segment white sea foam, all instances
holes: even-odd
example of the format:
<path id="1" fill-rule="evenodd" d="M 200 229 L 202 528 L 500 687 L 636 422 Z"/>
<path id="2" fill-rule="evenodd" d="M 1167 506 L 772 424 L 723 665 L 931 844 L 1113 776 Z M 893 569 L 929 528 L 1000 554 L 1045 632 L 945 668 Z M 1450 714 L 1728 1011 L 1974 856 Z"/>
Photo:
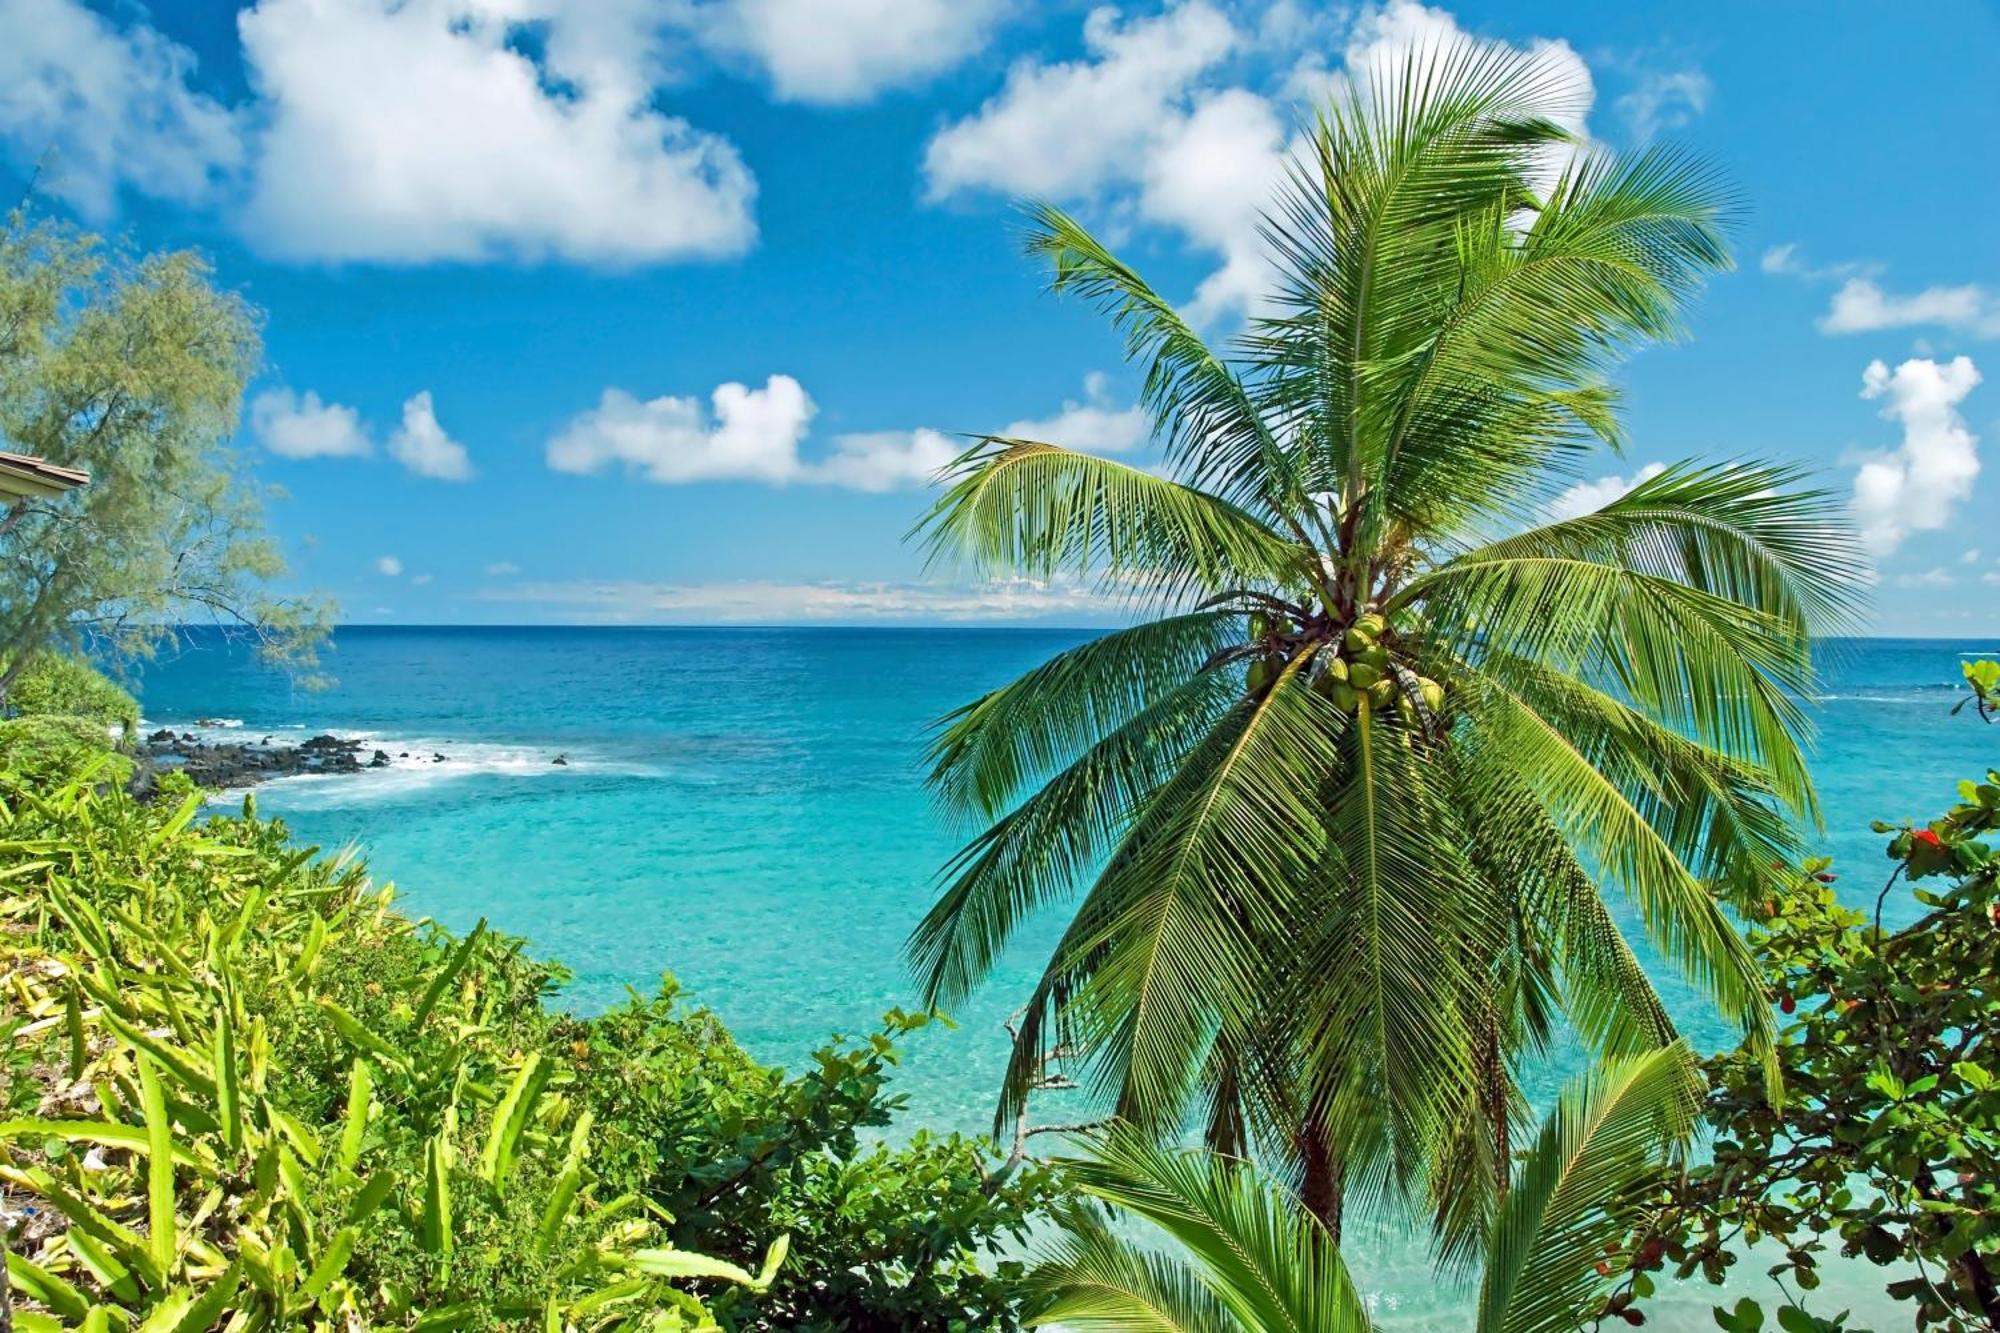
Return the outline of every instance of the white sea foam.
<path id="1" fill-rule="evenodd" d="M 557 779 L 574 775 L 656 776 L 662 771 L 653 766 L 584 748 L 573 748 L 557 743 L 539 744 L 496 742 L 420 736 L 399 736 L 371 729 L 287 725 L 267 728 L 245 728 L 228 737 L 216 733 L 243 727 L 235 719 L 208 719 L 187 725 L 144 721 L 142 736 L 163 728 L 208 743 L 223 742 L 256 748 L 263 739 L 273 748 L 294 747 L 319 734 L 362 743 L 358 773 L 301 773 L 278 776 L 249 786 L 216 792 L 216 803 L 239 801 L 245 791 L 255 790 L 276 808 L 327 808 L 398 801 L 420 790 L 478 776 L 518 780 Z M 377 750 L 388 758 L 383 767 L 368 766 Z"/>

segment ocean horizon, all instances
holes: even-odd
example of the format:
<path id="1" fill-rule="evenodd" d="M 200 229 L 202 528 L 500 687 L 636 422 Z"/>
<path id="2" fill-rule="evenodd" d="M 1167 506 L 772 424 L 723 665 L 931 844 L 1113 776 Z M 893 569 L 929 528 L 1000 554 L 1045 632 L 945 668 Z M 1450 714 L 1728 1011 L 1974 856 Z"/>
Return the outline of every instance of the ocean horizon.
<path id="1" fill-rule="evenodd" d="M 563 1002 L 597 1011 L 674 973 L 690 1001 L 712 1008 L 758 1059 L 795 1067 L 832 1034 L 865 1035 L 884 1010 L 922 1004 L 900 950 L 936 890 L 938 870 L 971 833 L 940 818 L 922 785 L 928 727 L 939 715 L 1103 628 L 1035 626 L 351 626 L 336 631 L 325 664 L 335 683 L 315 692 L 255 663 L 245 645 L 202 634 L 142 670 L 136 682 L 147 726 L 275 745 L 326 733 L 361 739 L 390 757 L 379 771 L 281 779 L 255 788 L 258 808 L 325 850 L 356 846 L 405 910 L 463 931 L 482 918 L 572 971 Z M 1931 818 L 1953 801 L 1956 782 L 1990 767 L 1994 732 L 1951 707 L 1964 696 L 1957 661 L 1996 646 L 1986 640 L 1854 638 L 1827 642 L 1813 766 L 1826 819 L 1812 846 L 1834 857 L 1842 891 L 1873 899 L 1890 867 L 1869 821 Z M 1001 1025 L 1030 988 L 1063 919 L 1058 910 L 1030 923 L 950 1029 L 912 1040 L 895 1086 L 910 1099 L 907 1127 L 987 1132 L 1007 1042 Z M 1419 1327 L 1463 1296 L 1440 1291 L 1421 1241 L 1401 1219 L 1361 1225 L 1352 1256 L 1389 1323 Z M 1731 1045 L 1731 1031 L 1666 967 L 1653 969 L 1680 1026 L 1703 1051 Z M 1704 1328 L 1714 1293 L 1697 1282 L 1660 1304 L 1654 1326 Z M 1880 1303 L 1880 1272 L 1863 1266 L 1836 1279 L 1859 1313 Z M 1037 1119 L 1076 1121 L 1085 1103 L 1047 1100 Z M 1529 1089 L 1543 1099 L 1570 1069 L 1560 1058 Z"/>

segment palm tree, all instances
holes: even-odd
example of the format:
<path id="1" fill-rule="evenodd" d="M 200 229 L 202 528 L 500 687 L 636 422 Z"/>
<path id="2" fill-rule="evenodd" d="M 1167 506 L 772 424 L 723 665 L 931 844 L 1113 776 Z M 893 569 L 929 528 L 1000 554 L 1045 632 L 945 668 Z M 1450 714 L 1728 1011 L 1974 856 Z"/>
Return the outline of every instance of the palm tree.
<path id="1" fill-rule="evenodd" d="M 1052 207 L 1033 208 L 1030 250 L 1050 263 L 1054 288 L 1097 304 L 1139 364 L 1167 475 L 1032 440 L 989 437 L 962 456 L 920 530 L 937 560 L 983 575 L 1076 580 L 1129 601 L 1138 622 L 1069 651 L 949 715 L 935 740 L 932 786 L 941 805 L 978 831 L 909 944 L 930 1004 L 954 1005 L 980 983 L 1023 919 L 1085 890 L 1023 1013 L 998 1115 L 1011 1118 L 1053 1051 L 1073 1052 L 1122 1118 L 1159 1134 L 1201 1118 L 1209 1145 L 1282 1165 L 1335 1234 L 1345 1192 L 1430 1186 L 1447 1236 L 1472 1237 L 1506 1190 L 1518 1058 L 1573 1028 L 1603 1057 L 1658 1049 L 1676 1033 L 1604 890 L 1623 894 L 1653 945 L 1751 1037 L 1768 1042 L 1772 1018 L 1755 969 L 1710 883 L 1755 895 L 1817 812 L 1802 753 L 1814 636 L 1849 613 L 1859 584 L 1854 543 L 1795 469 L 1749 462 L 1674 465 L 1592 512 L 1558 517 L 1550 504 L 1597 447 L 1622 443 L 1610 371 L 1630 347 L 1678 335 L 1681 304 L 1727 261 L 1728 194 L 1711 171 L 1671 147 L 1618 156 L 1559 130 L 1560 84 L 1541 58 L 1459 46 L 1378 71 L 1315 121 L 1266 227 L 1274 277 L 1267 305 L 1222 354 L 1078 223 Z"/>
<path id="2" fill-rule="evenodd" d="M 1149 1247 L 1080 1207 L 1050 1257 L 1029 1275 L 1037 1300 L 1033 1323 L 1098 1333 L 1368 1333 L 1374 1327 L 1331 1233 L 1284 1188 L 1264 1179 L 1253 1166 L 1206 1152 L 1164 1150 L 1130 1129 L 1110 1133 L 1095 1157 L 1067 1164 L 1084 1193 L 1159 1228 L 1177 1249 Z M 1508 1200 L 1484 1237 L 1476 1333 L 1567 1333 L 1590 1326 L 1604 1312 L 1621 1277 L 1607 1260 L 1632 1233 L 1660 1185 L 1664 1152 L 1679 1152 L 1692 1132 L 1700 1082 L 1685 1046 L 1678 1044 L 1605 1067 L 1569 1086 L 1513 1174 Z"/>

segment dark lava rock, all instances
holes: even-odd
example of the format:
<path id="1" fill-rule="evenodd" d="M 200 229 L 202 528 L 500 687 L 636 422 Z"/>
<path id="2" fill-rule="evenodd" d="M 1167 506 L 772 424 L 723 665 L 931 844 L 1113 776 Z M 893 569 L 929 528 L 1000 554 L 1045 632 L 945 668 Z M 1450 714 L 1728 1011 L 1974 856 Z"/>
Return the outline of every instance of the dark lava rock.
<path id="1" fill-rule="evenodd" d="M 566 754 L 559 754 L 551 761 L 553 766 L 567 766 L 569 763 Z"/>
<path id="2" fill-rule="evenodd" d="M 377 749 L 365 766 L 362 758 L 363 742 L 322 734 L 297 745 L 273 745 L 271 736 L 264 737 L 255 745 L 237 742 L 203 742 L 191 734 L 162 730 L 151 735 L 143 748 L 143 762 L 133 782 L 134 792 L 151 792 L 161 771 L 180 770 L 198 785 L 211 790 L 238 789 L 277 777 L 304 773 L 341 774 L 360 772 L 364 767 L 387 767 L 387 754 Z"/>

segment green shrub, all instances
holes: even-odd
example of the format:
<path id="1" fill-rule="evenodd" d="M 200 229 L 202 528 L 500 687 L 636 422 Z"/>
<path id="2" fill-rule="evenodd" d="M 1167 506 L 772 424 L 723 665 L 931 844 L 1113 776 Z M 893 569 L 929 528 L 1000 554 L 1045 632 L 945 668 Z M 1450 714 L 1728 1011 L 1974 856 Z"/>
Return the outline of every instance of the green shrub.
<path id="1" fill-rule="evenodd" d="M 184 782 L 165 784 L 183 800 L 139 805 L 121 791 L 0 779 L 0 1037 L 7 1038 L 0 1177 L 12 1197 L 36 1196 L 38 1213 L 9 1239 L 21 1328 L 163 1326 L 444 1328 L 1016 1329 L 1020 1267 L 1005 1258 L 1056 1195 L 1055 1179 L 1033 1164 L 1002 1173 L 979 1141 L 923 1136 L 894 1149 L 870 1137 L 901 1104 L 885 1091 L 898 1036 L 927 1020 L 899 1014 L 868 1041 L 829 1045 L 796 1077 L 755 1063 L 711 1014 L 679 1005 L 671 986 L 595 1020 L 560 1013 L 548 1001 L 566 975 L 483 925 L 462 938 L 398 914 L 357 862 L 292 847 L 282 824 L 252 816 L 194 822 L 199 796 Z"/>
<path id="2" fill-rule="evenodd" d="M 892 1012 L 866 1040 L 823 1046 L 796 1077 L 759 1065 L 743 1053 L 712 1013 L 680 1008 L 671 979 L 653 999 L 634 1001 L 572 1029 L 581 1092 L 597 1112 L 601 1133 L 594 1162 L 608 1188 L 642 1193 L 674 1217 L 674 1241 L 740 1260 L 772 1232 L 793 1234 L 793 1254 L 768 1291 L 722 1293 L 716 1309 L 760 1330 L 1003 1330 L 1017 1328 L 1023 1267 L 1009 1258 L 1061 1197 L 1060 1183 L 1048 1169 L 1030 1161 L 1005 1172 L 986 1140 L 922 1133 L 892 1148 L 869 1133 L 889 1124 L 904 1103 L 887 1092 L 899 1038 L 930 1023 L 930 1016 Z"/>
<path id="3" fill-rule="evenodd" d="M 52 1221 L 13 1237 L 8 1270 L 24 1301 L 20 1328 L 101 1327 L 652 1328 L 716 1327 L 690 1287 L 763 1286 L 784 1254 L 781 1240 L 757 1274 L 671 1245 L 659 1220 L 633 1200 L 602 1195 L 590 1171 L 591 1113 L 572 1093 L 574 1077 L 542 1048 L 548 1022 L 538 1002 L 549 971 L 522 960 L 519 944 L 478 929 L 461 941 L 396 914 L 359 867 L 289 849 L 279 827 L 243 819 L 191 827 L 199 795 L 170 810 L 75 785 L 40 794 L 23 786 L 0 791 L 12 1036 L 35 1052 L 24 1090 L 18 1071 L 6 1101 L 20 1113 L 0 1125 L 0 1179 Z"/>
<path id="4" fill-rule="evenodd" d="M 78 716 L 36 715 L 0 720 L 0 772 L 9 772 L 42 785 L 52 786 L 73 780 L 95 761 L 104 760 L 99 777 L 120 784 L 131 774 L 131 761 L 115 750 L 104 723 Z"/>
<path id="5" fill-rule="evenodd" d="M 63 716 L 87 719 L 99 724 L 100 731 L 114 727 L 129 736 L 136 728 L 141 714 L 135 697 L 83 661 L 51 653 L 40 654 L 13 684 L 5 698 L 6 709 L 16 717 Z"/>

